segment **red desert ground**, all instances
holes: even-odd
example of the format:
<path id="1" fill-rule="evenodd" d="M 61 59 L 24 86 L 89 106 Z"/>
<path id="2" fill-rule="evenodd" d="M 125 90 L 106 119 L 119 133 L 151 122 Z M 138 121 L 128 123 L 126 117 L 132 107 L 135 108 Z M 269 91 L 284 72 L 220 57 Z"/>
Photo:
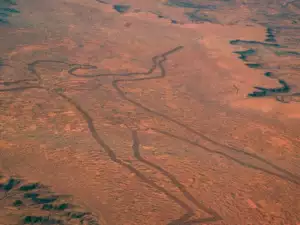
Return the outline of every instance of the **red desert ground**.
<path id="1" fill-rule="evenodd" d="M 253 225 L 300 225 L 300 0 L 57 0 L 53 1 L 31 0 L 0 0 L 0 225 L 7 225 Z"/>

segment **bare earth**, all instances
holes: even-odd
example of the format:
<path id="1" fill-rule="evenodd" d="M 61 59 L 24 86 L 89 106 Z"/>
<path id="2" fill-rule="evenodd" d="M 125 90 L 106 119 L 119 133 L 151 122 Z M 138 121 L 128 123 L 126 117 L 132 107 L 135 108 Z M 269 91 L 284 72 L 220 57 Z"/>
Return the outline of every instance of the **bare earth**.
<path id="1" fill-rule="evenodd" d="M 180 0 L 106 0 L 58 0 L 52 1 L 30 0 L 23 1 L 0 0 L 0 225 L 40 224 L 73 225 L 185 225 L 199 224 L 232 225 L 300 225 L 300 1 L 284 0 Z"/>

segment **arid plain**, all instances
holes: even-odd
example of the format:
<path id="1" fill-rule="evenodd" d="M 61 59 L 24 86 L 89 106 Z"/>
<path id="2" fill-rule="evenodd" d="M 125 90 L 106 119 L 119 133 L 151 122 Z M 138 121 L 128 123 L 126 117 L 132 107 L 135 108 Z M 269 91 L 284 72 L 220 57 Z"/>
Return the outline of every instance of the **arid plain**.
<path id="1" fill-rule="evenodd" d="M 0 221 L 1 225 L 45 224 L 66 225 L 190 225 L 194 224 L 237 225 L 300 225 L 300 2 L 289 0 L 167 0 L 163 1 L 153 0 L 60 0 L 52 1 L 30 0 L 0 0 Z"/>

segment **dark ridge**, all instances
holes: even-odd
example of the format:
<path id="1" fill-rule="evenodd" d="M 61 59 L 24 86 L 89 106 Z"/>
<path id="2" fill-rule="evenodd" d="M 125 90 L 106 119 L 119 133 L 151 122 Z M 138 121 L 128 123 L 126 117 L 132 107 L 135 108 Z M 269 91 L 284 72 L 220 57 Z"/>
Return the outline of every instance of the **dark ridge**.
<path id="1" fill-rule="evenodd" d="M 34 183 L 32 184 L 24 185 L 19 188 L 21 191 L 28 191 L 33 190 L 39 187 L 39 184 L 38 183 Z"/>
<path id="2" fill-rule="evenodd" d="M 236 51 L 232 53 L 238 54 L 240 55 L 239 58 L 240 59 L 244 61 L 248 60 L 247 59 L 247 56 L 253 55 L 257 52 L 253 49 L 247 49 L 249 50 L 241 51 Z"/>
<path id="3" fill-rule="evenodd" d="M 232 40 L 231 39 L 230 44 L 234 45 L 245 44 L 254 44 L 273 47 L 278 47 L 278 48 L 282 47 L 281 45 L 273 43 L 268 43 L 256 41 L 248 41 L 237 39 L 236 40 Z"/>
<path id="4" fill-rule="evenodd" d="M 257 63 L 250 63 L 246 64 L 248 67 L 256 69 L 261 68 L 262 68 L 262 65 Z"/>
<path id="5" fill-rule="evenodd" d="M 23 224 L 45 224 L 50 225 L 55 224 L 55 225 L 59 224 L 63 224 L 63 222 L 61 220 L 53 219 L 47 216 L 25 216 L 23 220 Z"/>
<path id="6" fill-rule="evenodd" d="M 5 191 L 6 191 L 6 192 L 11 190 L 13 188 L 20 183 L 20 180 L 14 179 L 15 178 L 10 178 L 8 182 L 5 184 L 0 184 L 0 191 L 1 189 Z"/>
<path id="7" fill-rule="evenodd" d="M 16 200 L 15 202 L 14 200 L 13 206 L 18 207 L 24 204 L 23 203 L 21 200 Z"/>
<path id="8" fill-rule="evenodd" d="M 116 11 L 120 13 L 124 13 L 128 11 L 129 10 L 131 6 L 129 5 L 113 5 L 113 7 Z"/>
<path id="9" fill-rule="evenodd" d="M 50 211 L 51 210 L 62 211 L 68 208 L 70 208 L 70 205 L 68 203 L 64 203 L 59 205 L 48 204 L 44 204 L 42 208 L 42 210 L 46 210 Z"/>

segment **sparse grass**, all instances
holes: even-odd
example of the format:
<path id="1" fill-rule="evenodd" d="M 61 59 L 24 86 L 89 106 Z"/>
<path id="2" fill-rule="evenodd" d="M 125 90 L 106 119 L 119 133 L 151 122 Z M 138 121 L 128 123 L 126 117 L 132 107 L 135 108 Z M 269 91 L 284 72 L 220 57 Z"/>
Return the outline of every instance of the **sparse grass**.
<path id="1" fill-rule="evenodd" d="M 84 216 L 88 214 L 85 212 L 69 212 L 68 215 L 69 217 L 77 219 L 82 218 Z"/>
<path id="2" fill-rule="evenodd" d="M 247 63 L 249 64 L 245 64 L 249 67 L 255 69 L 262 68 L 262 65 L 257 63 Z"/>
<path id="3" fill-rule="evenodd" d="M 275 54 L 279 56 L 300 56 L 300 52 L 290 51 L 275 51 Z"/>
<path id="4" fill-rule="evenodd" d="M 190 21 L 195 22 L 212 22 L 212 20 L 208 17 L 209 16 L 204 14 L 198 15 L 198 12 L 187 12 L 189 13 L 185 13 L 185 14 L 188 18 Z"/>
<path id="5" fill-rule="evenodd" d="M 117 109 L 112 109 L 111 111 L 114 113 L 119 113 L 121 112 Z"/>
<path id="6" fill-rule="evenodd" d="M 57 88 L 54 90 L 58 93 L 64 93 L 65 91 L 65 89 L 63 88 Z"/>

